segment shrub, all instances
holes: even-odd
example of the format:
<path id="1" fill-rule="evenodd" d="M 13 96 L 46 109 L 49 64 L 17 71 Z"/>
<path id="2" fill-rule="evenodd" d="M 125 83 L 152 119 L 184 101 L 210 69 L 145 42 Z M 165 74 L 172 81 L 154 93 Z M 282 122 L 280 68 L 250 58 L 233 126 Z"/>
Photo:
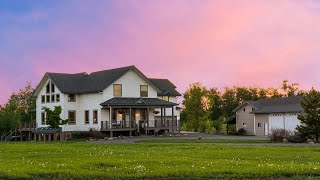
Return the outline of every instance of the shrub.
<path id="1" fill-rule="evenodd" d="M 295 134 L 291 136 L 288 138 L 288 142 L 293 143 L 302 143 L 306 142 L 306 138 L 299 134 L 300 133 L 295 133 Z"/>
<path id="2" fill-rule="evenodd" d="M 246 130 L 244 128 L 240 128 L 238 131 L 238 134 L 241 135 L 246 135 Z"/>
<path id="3" fill-rule="evenodd" d="M 271 133 L 271 139 L 272 141 L 283 142 L 283 139 L 288 139 L 292 134 L 293 133 L 284 129 L 273 129 Z"/>

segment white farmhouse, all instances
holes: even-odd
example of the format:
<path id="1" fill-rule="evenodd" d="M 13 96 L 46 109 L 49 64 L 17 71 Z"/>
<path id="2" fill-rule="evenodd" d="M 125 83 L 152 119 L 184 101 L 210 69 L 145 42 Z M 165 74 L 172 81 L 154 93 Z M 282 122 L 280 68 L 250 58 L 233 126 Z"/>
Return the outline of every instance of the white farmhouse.
<path id="1" fill-rule="evenodd" d="M 91 130 L 103 132 L 112 137 L 114 133 L 132 135 L 132 133 L 141 134 L 152 134 L 160 132 L 170 132 L 179 129 L 180 112 L 177 102 L 177 97 L 182 95 L 176 91 L 176 86 L 171 83 L 168 79 L 154 79 L 148 78 L 134 66 L 130 66 L 120 68 L 101 71 L 89 74 L 85 73 L 70 74 L 52 73 L 46 73 L 37 87 L 34 94 L 37 106 L 36 111 L 36 124 L 37 128 L 46 127 L 46 114 L 42 108 L 47 107 L 52 109 L 56 106 L 62 106 L 61 119 L 68 119 L 68 124 L 61 126 L 63 134 L 69 136 L 74 133 L 87 132 Z"/>

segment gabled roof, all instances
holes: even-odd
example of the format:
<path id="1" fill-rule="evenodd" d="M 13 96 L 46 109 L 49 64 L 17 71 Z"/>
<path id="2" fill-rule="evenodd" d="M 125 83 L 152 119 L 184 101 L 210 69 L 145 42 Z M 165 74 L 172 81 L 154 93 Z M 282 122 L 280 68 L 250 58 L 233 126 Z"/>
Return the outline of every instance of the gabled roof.
<path id="1" fill-rule="evenodd" d="M 237 111 L 245 105 L 248 104 L 254 107 L 255 109 L 252 113 L 256 114 L 269 113 L 296 113 L 303 112 L 303 110 L 301 106 L 301 102 L 303 98 L 302 96 L 294 96 L 290 97 L 275 98 L 265 99 L 260 99 L 256 101 L 247 101 L 242 104 L 232 111 L 235 112 Z"/>
<path id="2" fill-rule="evenodd" d="M 102 106 L 141 106 L 154 106 L 159 107 L 163 106 L 168 107 L 176 106 L 177 104 L 159 99 L 157 98 L 131 98 L 119 97 L 115 97 L 117 98 L 113 98 L 100 104 Z"/>
<path id="3" fill-rule="evenodd" d="M 36 89 L 34 95 L 35 97 L 39 93 L 40 89 L 48 78 L 52 80 L 55 85 L 62 93 L 69 94 L 77 94 L 92 93 L 96 93 L 104 90 L 105 89 L 125 74 L 129 71 L 132 70 L 138 74 L 142 78 L 150 85 L 156 89 L 158 93 L 162 93 L 164 89 L 167 90 L 168 86 L 167 84 L 155 84 L 154 81 L 148 78 L 140 71 L 134 66 L 129 66 L 125 67 L 95 72 L 88 75 L 87 73 L 68 74 L 62 73 L 46 73 L 45 75 Z M 168 90 L 172 91 L 172 87 L 170 85 Z M 169 81 L 174 88 L 175 86 Z M 165 85 L 165 87 L 159 86 L 160 85 Z"/>
<path id="4" fill-rule="evenodd" d="M 161 79 L 149 78 L 151 82 L 153 82 L 161 91 L 161 92 L 157 94 L 160 96 L 181 96 L 181 94 L 176 90 L 176 86 L 171 82 L 167 79 Z"/>

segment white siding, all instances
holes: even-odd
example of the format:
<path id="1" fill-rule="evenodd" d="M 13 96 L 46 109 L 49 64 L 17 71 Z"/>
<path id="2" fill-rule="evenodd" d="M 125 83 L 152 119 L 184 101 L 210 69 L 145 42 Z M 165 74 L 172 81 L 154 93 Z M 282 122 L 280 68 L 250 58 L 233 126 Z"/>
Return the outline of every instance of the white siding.
<path id="1" fill-rule="evenodd" d="M 103 91 L 103 99 L 108 100 L 114 97 L 113 94 L 113 84 L 122 84 L 122 97 L 140 97 L 140 85 L 148 85 L 148 97 L 151 98 L 157 98 L 157 91 L 145 81 L 145 80 L 132 70 L 128 72 L 127 73 L 117 80 Z"/>

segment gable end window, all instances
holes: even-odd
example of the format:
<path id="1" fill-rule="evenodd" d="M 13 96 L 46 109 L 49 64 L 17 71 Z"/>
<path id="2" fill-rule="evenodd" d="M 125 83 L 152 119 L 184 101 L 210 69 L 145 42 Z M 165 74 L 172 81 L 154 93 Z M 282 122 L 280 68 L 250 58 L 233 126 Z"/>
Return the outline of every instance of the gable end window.
<path id="1" fill-rule="evenodd" d="M 53 93 L 51 96 L 51 102 L 54 103 L 55 101 L 55 95 Z"/>
<path id="2" fill-rule="evenodd" d="M 122 84 L 114 84 L 113 87 L 113 92 L 115 97 L 121 97 L 122 95 Z"/>
<path id="3" fill-rule="evenodd" d="M 68 97 L 68 102 L 76 102 L 76 96 L 73 94 L 69 94 Z"/>
<path id="4" fill-rule="evenodd" d="M 68 124 L 71 125 L 75 125 L 76 123 L 76 111 L 68 111 Z"/>
<path id="5" fill-rule="evenodd" d="M 148 85 L 140 85 L 140 97 L 148 97 Z"/>
<path id="6" fill-rule="evenodd" d="M 50 92 L 50 81 L 46 86 L 46 93 L 49 94 Z"/>
<path id="7" fill-rule="evenodd" d="M 46 103 L 50 103 L 50 95 L 46 95 Z"/>
<path id="8" fill-rule="evenodd" d="M 46 99 L 45 95 L 42 95 L 41 98 L 41 102 L 43 105 L 46 101 L 45 97 Z"/>
<path id="9" fill-rule="evenodd" d="M 53 83 L 51 83 L 51 93 L 55 93 L 55 87 Z"/>

